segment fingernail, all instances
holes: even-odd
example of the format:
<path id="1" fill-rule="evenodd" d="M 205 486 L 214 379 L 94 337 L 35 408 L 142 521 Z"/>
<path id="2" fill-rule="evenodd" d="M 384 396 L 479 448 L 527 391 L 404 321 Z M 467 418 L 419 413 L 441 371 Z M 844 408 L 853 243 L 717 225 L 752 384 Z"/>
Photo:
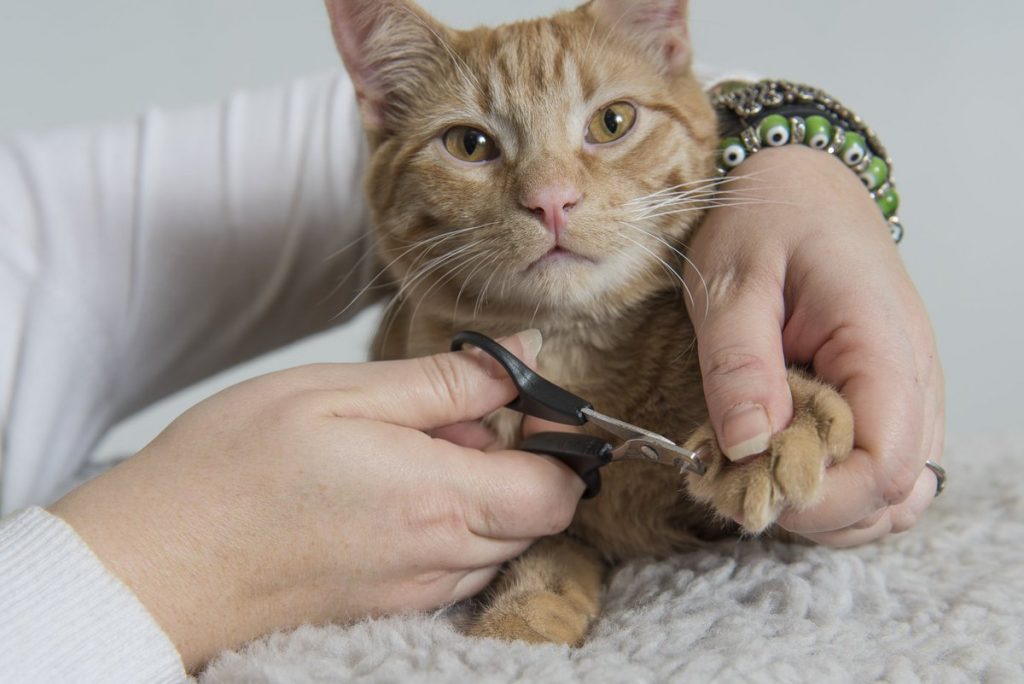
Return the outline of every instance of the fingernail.
<path id="1" fill-rule="evenodd" d="M 536 364 L 538 355 L 543 345 L 543 335 L 539 329 L 528 329 L 517 334 L 523 349 L 522 360 L 533 367 Z"/>
<path id="2" fill-rule="evenodd" d="M 517 356 L 531 367 L 536 366 L 537 358 L 543 343 L 542 333 L 536 329 L 530 329 L 518 333 L 514 336 L 501 338 L 496 341 L 504 346 L 508 346 L 509 340 L 518 337 L 522 350 Z M 502 380 L 507 379 L 509 375 L 502 365 L 494 359 L 478 350 L 472 352 L 477 355 L 483 364 L 488 375 L 493 378 Z"/>
<path id="3" fill-rule="evenodd" d="M 772 428 L 766 412 L 762 406 L 748 402 L 735 406 L 727 413 L 723 422 L 723 450 L 729 461 L 738 461 L 763 452 L 768 449 L 772 435 Z"/>

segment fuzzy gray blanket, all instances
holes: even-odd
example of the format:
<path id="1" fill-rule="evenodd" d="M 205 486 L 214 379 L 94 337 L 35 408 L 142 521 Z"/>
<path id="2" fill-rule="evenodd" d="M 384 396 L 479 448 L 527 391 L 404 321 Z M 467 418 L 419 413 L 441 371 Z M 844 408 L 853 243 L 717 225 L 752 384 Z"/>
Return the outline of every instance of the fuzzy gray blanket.
<path id="1" fill-rule="evenodd" d="M 1024 437 L 962 443 L 947 450 L 950 486 L 913 531 L 855 550 L 837 550 L 741 540 L 663 561 L 637 561 L 624 566 L 613 576 L 603 614 L 585 646 L 580 649 L 469 639 L 452 628 L 452 613 L 370 621 L 349 627 L 307 628 L 273 636 L 218 659 L 201 678 L 205 684 L 224 682 L 668 682 L 672 681 L 815 682 L 1024 682 Z"/>

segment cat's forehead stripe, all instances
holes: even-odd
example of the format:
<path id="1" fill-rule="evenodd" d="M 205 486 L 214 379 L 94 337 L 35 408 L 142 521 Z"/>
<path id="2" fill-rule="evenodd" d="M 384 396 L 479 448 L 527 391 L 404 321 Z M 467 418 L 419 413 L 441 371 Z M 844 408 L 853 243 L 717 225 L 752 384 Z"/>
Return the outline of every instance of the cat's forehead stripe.
<path id="1" fill-rule="evenodd" d="M 664 103 L 645 102 L 645 106 L 649 109 L 662 113 L 674 120 L 688 132 L 692 137 L 698 137 L 694 127 L 689 117 L 680 109 L 670 104 Z"/>
<path id="2" fill-rule="evenodd" d="M 476 102 L 480 109 L 490 115 L 509 118 L 523 125 L 531 125 L 531 119 L 541 113 L 552 114 L 551 108 L 561 103 L 565 105 L 580 99 L 588 100 L 596 89 L 597 79 L 585 69 L 579 54 L 578 35 L 569 27 L 550 22 L 529 22 L 491 29 L 467 46 L 467 59 L 485 86 L 478 90 Z M 538 109 L 538 100 L 547 105 Z"/>

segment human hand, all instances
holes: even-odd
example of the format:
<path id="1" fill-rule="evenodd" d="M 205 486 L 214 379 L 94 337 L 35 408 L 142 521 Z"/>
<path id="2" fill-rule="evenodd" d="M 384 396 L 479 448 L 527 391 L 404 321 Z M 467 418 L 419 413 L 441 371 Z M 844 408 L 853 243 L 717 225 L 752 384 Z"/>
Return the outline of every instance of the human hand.
<path id="1" fill-rule="evenodd" d="M 111 571 L 131 587 L 179 649 L 187 668 L 194 670 L 219 652 L 276 629 L 440 606 L 476 594 L 490 582 L 501 563 L 522 553 L 537 538 L 563 531 L 570 522 L 584 486 L 572 472 L 554 460 L 514 451 L 483 452 L 426 435 L 424 431 L 478 418 L 514 399 L 516 390 L 506 374 L 480 355 L 464 352 L 393 363 L 309 366 L 261 377 L 226 390 L 191 409 L 134 458 L 69 494 L 51 508 L 79 533 Z M 523 333 L 502 343 L 529 363 L 534 363 L 541 343 L 537 333 Z"/>
<path id="2" fill-rule="evenodd" d="M 849 459 L 827 470 L 822 501 L 806 510 L 787 512 L 780 521 L 782 527 L 819 543 L 835 546 L 856 545 L 911 528 L 933 499 L 937 480 L 924 461 L 940 461 L 944 437 L 944 381 L 931 327 L 925 308 L 906 272 L 879 211 L 855 174 L 829 155 L 798 146 L 761 150 L 739 166 L 729 189 L 765 202 L 713 209 L 694 237 L 690 257 L 709 284 L 706 298 L 698 272 L 689 268 L 685 277 L 695 300 L 688 305 L 696 328 L 707 404 L 718 440 L 730 458 L 740 460 L 765 450 L 771 434 L 787 427 L 794 413 L 785 364 L 812 364 L 817 375 L 840 390 L 854 411 L 855 449 Z"/>

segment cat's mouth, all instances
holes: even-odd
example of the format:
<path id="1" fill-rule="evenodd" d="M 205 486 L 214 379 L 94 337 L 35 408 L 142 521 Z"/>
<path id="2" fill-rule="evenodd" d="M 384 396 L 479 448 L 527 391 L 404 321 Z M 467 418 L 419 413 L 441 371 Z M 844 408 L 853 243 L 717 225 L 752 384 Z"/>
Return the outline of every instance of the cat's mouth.
<path id="1" fill-rule="evenodd" d="M 557 243 L 555 246 L 528 266 L 526 272 L 534 271 L 535 269 L 576 262 L 583 264 L 592 264 L 596 263 L 594 260 L 571 250 Z"/>

